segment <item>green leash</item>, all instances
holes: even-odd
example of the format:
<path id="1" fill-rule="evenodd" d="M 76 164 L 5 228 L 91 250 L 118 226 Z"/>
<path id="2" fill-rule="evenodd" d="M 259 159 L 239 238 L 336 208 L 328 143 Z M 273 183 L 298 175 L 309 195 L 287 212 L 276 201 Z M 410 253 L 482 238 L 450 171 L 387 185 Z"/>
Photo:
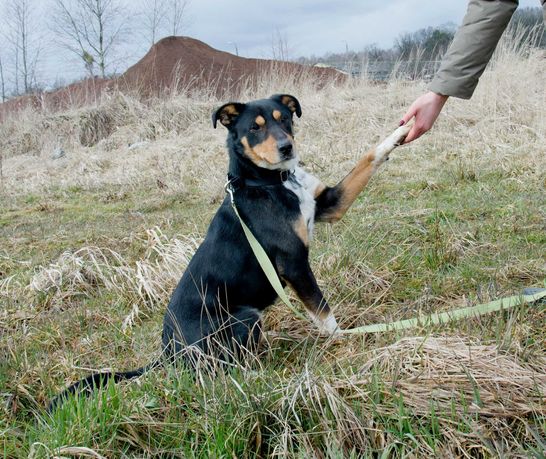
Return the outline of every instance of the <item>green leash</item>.
<path id="1" fill-rule="evenodd" d="M 386 323 L 373 324 L 345 330 L 339 330 L 339 333 L 348 334 L 356 334 L 377 333 L 395 330 L 400 330 L 433 324 L 441 324 L 466 318 L 478 316 L 502 310 L 506 310 L 527 303 L 531 303 L 546 297 L 546 290 L 529 295 L 516 295 L 499 299 L 486 303 L 439 313 L 434 313 L 427 315 L 421 315 L 415 318 Z M 307 319 L 290 301 L 284 290 L 274 267 L 264 249 L 241 218 L 236 207 L 233 195 L 234 191 L 229 180 L 225 185 L 225 190 L 229 194 L 232 207 L 241 224 L 242 228 L 254 254 L 263 271 L 276 293 L 285 304 L 298 318 Z"/>
<path id="2" fill-rule="evenodd" d="M 240 222 L 247 239 L 256 258 L 274 290 L 287 307 L 298 317 L 302 319 L 307 320 L 305 316 L 293 306 L 285 292 L 283 287 L 274 267 L 262 246 L 257 240 L 240 216 L 236 207 L 233 195 L 234 191 L 229 180 L 225 185 L 225 190 L 229 195 L 231 200 L 231 204 L 234 211 Z"/>
<path id="3" fill-rule="evenodd" d="M 348 334 L 369 333 L 377 333 L 395 330 L 400 330 L 412 328 L 418 326 L 426 326 L 430 324 L 441 324 L 466 318 L 478 316 L 502 310 L 506 310 L 526 303 L 532 303 L 546 296 L 546 290 L 532 295 L 516 295 L 499 299 L 491 302 L 439 313 L 434 313 L 427 315 L 421 315 L 415 318 L 386 323 L 381 323 L 368 325 L 342 331 L 342 333 Z"/>

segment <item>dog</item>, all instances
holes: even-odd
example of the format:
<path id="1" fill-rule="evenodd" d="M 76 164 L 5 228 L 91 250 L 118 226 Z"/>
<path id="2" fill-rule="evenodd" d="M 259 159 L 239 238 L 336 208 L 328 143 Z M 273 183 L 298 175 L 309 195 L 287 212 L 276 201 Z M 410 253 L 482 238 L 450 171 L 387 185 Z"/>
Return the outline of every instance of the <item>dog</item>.
<path id="1" fill-rule="evenodd" d="M 293 126 L 294 116 L 301 117 L 302 109 L 296 97 L 286 94 L 278 94 L 266 99 L 245 103 L 231 102 L 223 105 L 212 113 L 213 128 L 219 123 L 227 129 L 227 148 L 229 156 L 228 185 L 240 215 L 264 249 L 284 286 L 292 287 L 321 333 L 334 334 L 339 331 L 338 323 L 317 283 L 309 262 L 309 247 L 315 222 L 336 222 L 342 217 L 392 150 L 403 142 L 410 128 L 401 126 L 376 147 L 366 153 L 347 176 L 335 186 L 329 187 L 301 168 L 294 140 Z M 261 336 L 261 313 L 276 301 L 277 295 L 256 259 L 233 208 L 230 196 L 226 197 L 211 222 L 204 240 L 195 253 L 173 294 L 165 314 L 162 337 L 163 349 L 162 356 L 173 361 L 187 349 L 198 348 L 204 355 L 214 355 L 224 361 L 233 361 L 256 351 Z M 55 401 L 61 400 L 70 393 L 93 389 L 113 378 L 114 382 L 139 376 L 159 364 L 159 360 L 142 368 L 131 371 L 94 374 L 70 386 Z"/>

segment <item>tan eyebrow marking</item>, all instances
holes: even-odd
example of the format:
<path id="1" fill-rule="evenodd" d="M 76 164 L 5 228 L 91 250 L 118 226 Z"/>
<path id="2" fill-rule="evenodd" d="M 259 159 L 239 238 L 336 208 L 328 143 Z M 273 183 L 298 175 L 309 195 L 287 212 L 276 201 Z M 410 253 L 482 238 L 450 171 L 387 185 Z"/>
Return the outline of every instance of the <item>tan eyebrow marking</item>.
<path id="1" fill-rule="evenodd" d="M 274 110 L 272 113 L 273 118 L 278 121 L 279 120 L 281 119 L 281 112 L 278 110 Z"/>
<path id="2" fill-rule="evenodd" d="M 255 122 L 260 126 L 264 126 L 266 122 L 264 118 L 260 115 L 256 117 Z"/>

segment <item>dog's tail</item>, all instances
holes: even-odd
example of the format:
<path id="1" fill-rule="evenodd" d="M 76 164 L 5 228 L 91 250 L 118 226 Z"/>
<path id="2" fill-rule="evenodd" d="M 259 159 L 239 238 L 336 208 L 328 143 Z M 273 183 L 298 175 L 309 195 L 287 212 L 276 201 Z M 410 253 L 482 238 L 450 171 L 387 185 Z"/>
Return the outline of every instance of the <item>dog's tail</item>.
<path id="1" fill-rule="evenodd" d="M 105 386 L 111 379 L 116 383 L 128 379 L 132 379 L 141 376 L 147 372 L 162 365 L 164 360 L 160 358 L 153 362 L 138 369 L 124 372 L 103 372 L 93 374 L 73 384 L 52 399 L 48 406 L 47 411 L 51 412 L 66 400 L 69 395 L 79 393 L 77 394 L 89 395 L 95 390 Z"/>

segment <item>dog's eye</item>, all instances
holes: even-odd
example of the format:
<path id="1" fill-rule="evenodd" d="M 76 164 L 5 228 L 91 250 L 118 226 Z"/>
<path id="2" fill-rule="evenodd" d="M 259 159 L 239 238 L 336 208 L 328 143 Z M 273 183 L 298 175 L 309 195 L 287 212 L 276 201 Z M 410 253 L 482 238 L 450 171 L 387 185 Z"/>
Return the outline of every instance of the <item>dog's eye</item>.
<path id="1" fill-rule="evenodd" d="M 250 127 L 250 131 L 252 132 L 256 132 L 259 131 L 261 127 L 257 124 L 255 123 Z"/>

